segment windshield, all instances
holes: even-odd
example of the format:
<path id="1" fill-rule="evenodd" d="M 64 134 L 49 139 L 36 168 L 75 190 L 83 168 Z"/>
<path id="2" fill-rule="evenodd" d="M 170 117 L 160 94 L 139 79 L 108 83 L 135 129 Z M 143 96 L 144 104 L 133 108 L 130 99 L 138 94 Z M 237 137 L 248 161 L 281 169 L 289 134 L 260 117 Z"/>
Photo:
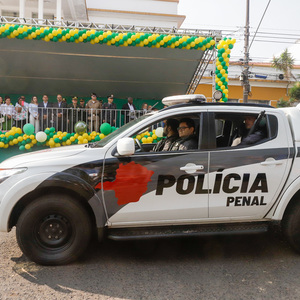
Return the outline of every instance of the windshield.
<path id="1" fill-rule="evenodd" d="M 91 147 L 103 147 L 116 137 L 131 127 L 152 115 L 150 114 L 146 114 L 136 119 L 131 121 L 128 123 L 124 125 L 107 136 L 98 142 L 97 142 Z"/>

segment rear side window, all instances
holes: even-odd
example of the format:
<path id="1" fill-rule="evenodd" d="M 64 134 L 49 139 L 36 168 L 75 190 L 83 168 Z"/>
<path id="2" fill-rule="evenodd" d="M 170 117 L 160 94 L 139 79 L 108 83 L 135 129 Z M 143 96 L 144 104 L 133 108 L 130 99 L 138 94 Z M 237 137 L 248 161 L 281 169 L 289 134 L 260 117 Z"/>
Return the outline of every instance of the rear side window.
<path id="1" fill-rule="evenodd" d="M 216 148 L 232 147 L 241 146 L 251 146 L 259 143 L 263 143 L 267 141 L 276 137 L 278 130 L 278 121 L 276 116 L 269 114 L 264 114 L 262 111 L 260 114 L 242 113 L 215 113 L 214 123 L 215 129 L 215 136 Z"/>

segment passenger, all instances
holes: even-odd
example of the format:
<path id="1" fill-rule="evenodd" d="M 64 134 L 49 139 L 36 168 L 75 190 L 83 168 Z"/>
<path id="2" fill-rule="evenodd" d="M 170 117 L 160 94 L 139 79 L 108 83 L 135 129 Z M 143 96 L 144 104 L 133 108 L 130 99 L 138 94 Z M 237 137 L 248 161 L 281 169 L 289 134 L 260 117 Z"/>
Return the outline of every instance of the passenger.
<path id="1" fill-rule="evenodd" d="M 153 148 L 152 151 L 156 152 L 163 151 L 169 151 L 174 141 L 178 139 L 179 137 L 177 129 L 179 125 L 179 121 L 175 119 L 167 119 L 165 125 L 164 130 L 164 134 L 166 137 L 167 138 L 163 139 L 156 144 Z"/>
<path id="2" fill-rule="evenodd" d="M 193 120 L 189 118 L 184 118 L 180 120 L 180 123 L 178 128 L 177 128 L 179 135 L 180 138 L 173 143 L 170 149 L 170 151 L 186 150 L 197 149 L 198 145 L 197 138 L 195 134 L 195 125 Z"/>
<path id="3" fill-rule="evenodd" d="M 256 120 L 256 117 L 250 115 L 245 117 L 244 122 L 244 129 L 240 134 L 240 136 L 234 139 L 232 145 L 232 146 L 243 145 L 249 145 L 254 144 L 258 142 L 266 137 L 266 135 L 263 130 L 259 127 L 254 128 L 254 130 L 249 136 L 249 133 L 252 127 L 253 127 Z"/>

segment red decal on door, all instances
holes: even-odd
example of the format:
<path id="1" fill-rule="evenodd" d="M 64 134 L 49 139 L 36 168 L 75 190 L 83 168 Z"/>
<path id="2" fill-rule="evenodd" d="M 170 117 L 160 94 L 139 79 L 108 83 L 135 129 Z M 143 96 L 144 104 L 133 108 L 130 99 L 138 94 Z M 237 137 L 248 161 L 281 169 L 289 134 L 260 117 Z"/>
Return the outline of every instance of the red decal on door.
<path id="1" fill-rule="evenodd" d="M 115 195 L 118 200 L 118 205 L 122 205 L 127 204 L 131 202 L 139 202 L 140 198 L 147 190 L 147 184 L 151 181 L 151 177 L 154 173 L 154 171 L 149 170 L 145 167 L 139 164 L 133 163 L 135 162 L 131 162 L 127 164 L 119 164 L 119 167 L 116 171 L 116 177 L 115 181 L 111 182 L 103 182 L 103 190 L 115 190 Z M 95 188 L 101 189 L 101 182 Z"/>

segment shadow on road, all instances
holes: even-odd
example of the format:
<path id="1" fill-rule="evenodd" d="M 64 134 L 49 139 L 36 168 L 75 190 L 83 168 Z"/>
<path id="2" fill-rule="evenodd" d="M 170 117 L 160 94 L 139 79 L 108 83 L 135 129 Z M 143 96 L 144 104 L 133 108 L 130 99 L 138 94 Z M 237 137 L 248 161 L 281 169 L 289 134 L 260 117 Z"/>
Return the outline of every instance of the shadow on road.
<path id="1" fill-rule="evenodd" d="M 24 256 L 14 259 L 14 271 L 30 282 L 41 285 L 46 285 L 57 291 L 67 294 L 74 290 L 78 290 L 95 294 L 128 299 L 174 299 L 174 295 L 181 295 L 182 299 L 195 299 L 195 293 L 201 293 L 201 298 L 209 297 L 216 298 L 232 296 L 231 299 L 239 298 L 250 299 L 256 296 L 258 292 L 266 293 L 270 291 L 273 295 L 281 296 L 288 287 L 283 286 L 283 278 L 292 272 L 294 278 L 299 278 L 300 272 L 300 258 L 280 237 L 269 234 L 262 234 L 258 235 L 210 237 L 200 238 L 171 239 L 147 242 L 114 242 L 108 240 L 102 243 L 93 242 L 83 258 L 72 265 L 52 267 L 40 266 L 28 261 Z M 246 298 L 243 291 L 246 286 L 249 290 Z"/>

